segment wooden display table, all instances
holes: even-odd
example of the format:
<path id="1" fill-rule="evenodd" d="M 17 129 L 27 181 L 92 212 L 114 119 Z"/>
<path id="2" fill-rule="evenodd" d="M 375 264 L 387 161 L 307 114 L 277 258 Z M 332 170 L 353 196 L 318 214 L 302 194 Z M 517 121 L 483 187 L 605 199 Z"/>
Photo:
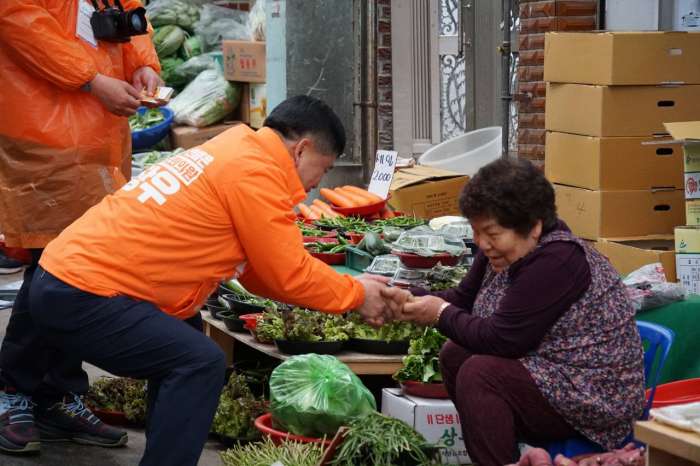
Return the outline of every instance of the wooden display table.
<path id="1" fill-rule="evenodd" d="M 700 435 L 695 433 L 681 430 L 652 421 L 641 421 L 636 423 L 634 431 L 635 439 L 647 444 L 647 466 L 687 466 L 700 464 Z"/>
<path id="2" fill-rule="evenodd" d="M 233 360 L 234 342 L 244 344 L 272 357 L 282 360 L 287 360 L 290 356 L 279 352 L 274 345 L 258 343 L 251 334 L 232 332 L 227 329 L 222 321 L 215 319 L 206 311 L 202 311 L 205 334 L 214 340 L 222 349 L 226 355 L 227 363 L 231 364 Z M 342 351 L 334 355 L 343 362 L 357 375 L 390 375 L 397 371 L 402 365 L 402 355 L 376 355 L 347 351 Z"/>

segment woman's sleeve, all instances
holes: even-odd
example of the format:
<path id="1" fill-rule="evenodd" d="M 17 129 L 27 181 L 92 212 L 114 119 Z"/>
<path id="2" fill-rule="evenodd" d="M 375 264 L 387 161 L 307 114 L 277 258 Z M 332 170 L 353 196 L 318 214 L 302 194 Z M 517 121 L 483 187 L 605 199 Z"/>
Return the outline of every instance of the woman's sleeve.
<path id="1" fill-rule="evenodd" d="M 456 306 L 450 306 L 442 313 L 438 327 L 442 333 L 474 354 L 485 354 L 513 358 L 518 358 L 537 348 L 546 334 L 556 322 L 589 288 L 591 281 L 590 269 L 583 250 L 579 245 L 569 242 L 555 242 L 541 248 L 527 258 L 512 271 L 510 284 L 496 311 L 489 318 L 480 318 L 464 312 Z"/>

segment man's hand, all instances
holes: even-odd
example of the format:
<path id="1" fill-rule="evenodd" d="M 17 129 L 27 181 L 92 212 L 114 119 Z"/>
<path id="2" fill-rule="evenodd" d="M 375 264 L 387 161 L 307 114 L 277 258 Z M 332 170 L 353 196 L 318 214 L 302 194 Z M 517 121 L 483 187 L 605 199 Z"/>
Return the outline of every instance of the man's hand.
<path id="1" fill-rule="evenodd" d="M 447 302 L 440 298 L 434 296 L 426 295 L 427 296 L 414 297 L 405 303 L 401 312 L 396 318 L 397 320 L 410 321 L 423 326 L 435 325 L 441 306 Z"/>
<path id="2" fill-rule="evenodd" d="M 365 276 L 360 276 L 355 278 L 363 285 L 365 293 L 365 298 L 363 303 L 360 307 L 356 309 L 367 323 L 375 327 L 379 327 L 386 323 L 389 319 L 386 304 L 381 295 L 381 290 L 386 288 L 386 284 L 377 279 Z"/>
<path id="3" fill-rule="evenodd" d="M 393 320 L 399 320 L 403 310 L 404 304 L 414 298 L 409 291 L 396 287 L 388 287 L 381 290 L 381 294 L 385 301 L 390 315 Z"/>
<path id="4" fill-rule="evenodd" d="M 104 106 L 113 114 L 121 116 L 129 116 L 135 113 L 139 105 L 140 92 L 127 82 L 114 78 L 99 74 L 90 82 L 90 93 L 99 99 Z"/>
<path id="5" fill-rule="evenodd" d="M 157 87 L 165 85 L 163 81 L 157 73 L 149 66 L 144 66 L 139 68 L 133 73 L 132 82 L 133 87 L 138 91 L 141 92 L 145 90 L 147 95 L 152 96 Z"/>

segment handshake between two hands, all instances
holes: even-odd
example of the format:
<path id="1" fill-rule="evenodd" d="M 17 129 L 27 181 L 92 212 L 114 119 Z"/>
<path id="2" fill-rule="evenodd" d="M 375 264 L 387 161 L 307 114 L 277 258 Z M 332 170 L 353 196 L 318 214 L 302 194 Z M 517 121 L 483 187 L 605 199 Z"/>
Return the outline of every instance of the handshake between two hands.
<path id="1" fill-rule="evenodd" d="M 414 296 L 407 290 L 388 286 L 389 278 L 381 276 L 367 274 L 363 274 L 355 278 L 363 285 L 365 292 L 365 299 L 362 305 L 356 310 L 369 325 L 379 327 L 393 320 L 410 321 L 423 326 L 435 324 L 439 316 L 440 310 L 445 301 L 435 296 Z"/>

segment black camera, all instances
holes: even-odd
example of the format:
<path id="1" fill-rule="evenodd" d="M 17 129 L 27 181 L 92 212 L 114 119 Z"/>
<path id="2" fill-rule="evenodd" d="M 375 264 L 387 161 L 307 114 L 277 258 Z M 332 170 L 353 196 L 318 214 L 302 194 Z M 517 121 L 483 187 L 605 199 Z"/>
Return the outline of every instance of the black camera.
<path id="1" fill-rule="evenodd" d="M 137 35 L 142 35 L 147 33 L 147 28 L 146 11 L 142 6 L 125 12 L 120 0 L 114 0 L 114 6 L 110 5 L 108 0 L 102 0 L 104 8 L 100 9 L 96 0 L 91 1 L 96 10 L 91 16 L 90 21 L 93 32 L 96 39 L 109 42 L 129 42 L 131 37 Z"/>

